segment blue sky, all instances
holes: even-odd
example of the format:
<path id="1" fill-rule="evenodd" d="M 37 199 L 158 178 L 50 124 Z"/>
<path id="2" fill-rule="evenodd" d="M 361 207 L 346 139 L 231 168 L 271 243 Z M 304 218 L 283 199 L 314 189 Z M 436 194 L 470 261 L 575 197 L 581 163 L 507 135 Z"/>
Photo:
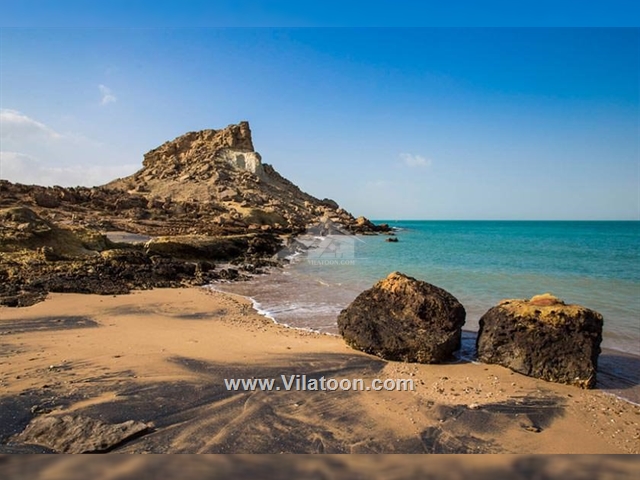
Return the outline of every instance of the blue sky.
<path id="1" fill-rule="evenodd" d="M 355 215 L 391 219 L 640 219 L 639 107 L 640 29 L 511 28 L 503 29 L 437 28 L 210 28 L 128 27 L 4 28 L 0 31 L 2 134 L 0 176 L 18 182 L 52 184 L 99 184 L 139 169 L 143 153 L 187 131 L 222 127 L 245 119 L 251 123 L 256 150 L 282 174 L 313 195 L 333 198 Z"/>
<path id="2" fill-rule="evenodd" d="M 446 2 L 435 0 L 369 0 L 365 2 L 342 0 L 143 0 L 8 0 L 2 2 L 2 15 L 0 26 L 33 27 L 75 27 L 79 26 L 102 27 L 269 27 L 446 27 L 565 27 L 569 26 L 592 27 L 638 27 L 639 9 L 637 0 L 609 0 L 605 1 L 563 0 L 450 0 Z"/>

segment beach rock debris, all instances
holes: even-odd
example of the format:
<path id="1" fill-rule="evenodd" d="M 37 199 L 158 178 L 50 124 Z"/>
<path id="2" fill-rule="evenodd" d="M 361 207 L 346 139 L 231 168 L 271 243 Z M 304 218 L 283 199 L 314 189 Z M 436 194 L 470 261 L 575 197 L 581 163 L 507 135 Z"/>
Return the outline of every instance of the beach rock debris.
<path id="1" fill-rule="evenodd" d="M 553 382 L 568 384 L 584 388 L 593 388 L 596 384 L 597 363 L 602 339 L 603 317 L 597 312 L 578 305 L 568 305 L 550 294 L 536 295 L 529 300 L 504 300 L 486 312 L 479 322 L 479 330 L 476 345 L 479 360 L 485 363 L 499 364 L 519 373 Z"/>
<path id="2" fill-rule="evenodd" d="M 423 363 L 440 363 L 451 359 L 454 352 L 460 348 L 462 326 L 465 322 L 466 310 L 455 297 L 441 288 L 405 275 L 395 271 L 361 294 L 345 309 L 340 313 L 337 321 L 340 333 L 348 345 L 356 349 L 390 360 Z"/>
<path id="3" fill-rule="evenodd" d="M 26 444 L 32 444 L 47 447 L 59 453 L 81 453 L 106 452 L 128 440 L 146 433 L 151 430 L 152 425 L 145 423 L 131 420 L 121 423 L 111 424 L 82 415 L 49 415 L 35 417 L 29 424 L 24 431 L 15 437 L 15 441 Z"/>
<path id="4" fill-rule="evenodd" d="M 236 280 L 249 278 L 237 272 L 217 268 L 215 262 L 244 262 L 252 272 L 260 273 L 260 267 L 270 265 L 268 259 L 282 248 L 280 237 L 269 232 L 222 236 L 188 235 L 154 238 L 143 244 L 115 244 L 99 233 L 87 230 L 57 227 L 27 207 L 0 210 L 0 218 L 7 220 L 0 229 L 0 299 L 0 305 L 15 307 L 28 306 L 43 300 L 49 292 L 66 293 L 87 293 L 109 295 L 124 294 L 133 289 L 146 289 L 159 287 L 172 288 L 190 285 L 203 285 L 216 280 Z"/>

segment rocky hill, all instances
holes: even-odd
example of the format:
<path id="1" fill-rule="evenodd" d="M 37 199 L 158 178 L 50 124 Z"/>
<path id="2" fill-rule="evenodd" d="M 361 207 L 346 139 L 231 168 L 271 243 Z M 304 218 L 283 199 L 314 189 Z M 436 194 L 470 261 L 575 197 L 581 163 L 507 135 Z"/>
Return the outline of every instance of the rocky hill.
<path id="1" fill-rule="evenodd" d="M 25 305 L 41 300 L 48 291 L 103 293 L 125 292 L 130 289 L 205 283 L 217 278 L 234 278 L 242 275 L 237 272 L 217 271 L 214 263 L 222 261 L 244 261 L 246 271 L 252 271 L 282 248 L 282 235 L 295 235 L 308 230 L 326 232 L 339 227 L 357 234 L 390 230 L 387 226 L 376 226 L 364 217 L 355 218 L 332 200 L 314 198 L 281 176 L 272 166 L 262 163 L 261 157 L 254 149 L 248 122 L 242 122 L 223 129 L 187 133 L 152 150 L 144 156 L 142 169 L 128 177 L 115 180 L 103 186 L 74 188 L 30 186 L 0 180 L 0 304 Z M 110 231 L 121 231 L 155 237 L 144 245 L 115 244 L 104 235 Z"/>
<path id="2" fill-rule="evenodd" d="M 179 214 L 190 211 L 207 211 L 207 221 L 220 226 L 253 230 L 302 231 L 310 224 L 329 219 L 350 229 L 358 229 L 358 224 L 352 215 L 339 207 L 336 202 L 328 199 L 320 200 L 302 191 L 295 185 L 281 176 L 271 165 L 262 163 L 260 154 L 254 150 L 250 127 L 246 121 L 220 130 L 207 130 L 187 133 L 147 153 L 144 157 L 143 168 L 131 176 L 108 183 L 107 188 L 116 189 L 143 196 L 153 206 L 176 210 Z M 191 227 L 191 230 L 202 228 L 202 221 Z"/>
<path id="3" fill-rule="evenodd" d="M 219 130 L 207 130 L 187 133 L 152 150 L 144 156 L 142 169 L 128 177 L 115 180 L 101 187 L 90 188 L 80 187 L 74 188 L 27 186 L 0 181 L 0 208 L 28 206 L 39 214 L 53 221 L 105 230 L 121 230 L 154 236 L 196 234 L 219 235 L 264 231 L 280 233 L 300 233 L 310 225 L 330 220 L 353 232 L 365 233 L 380 230 L 365 218 L 356 219 L 330 199 L 318 199 L 304 192 L 283 177 L 270 165 L 262 163 L 261 156 L 254 150 L 249 123 L 242 122 Z"/>

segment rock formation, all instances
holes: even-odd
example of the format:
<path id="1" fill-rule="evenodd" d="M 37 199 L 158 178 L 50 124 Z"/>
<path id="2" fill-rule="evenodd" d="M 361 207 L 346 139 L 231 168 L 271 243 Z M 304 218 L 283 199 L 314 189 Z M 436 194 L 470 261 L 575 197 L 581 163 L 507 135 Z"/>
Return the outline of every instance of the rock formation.
<path id="1" fill-rule="evenodd" d="M 596 383 L 597 362 L 602 338 L 603 318 L 599 313 L 577 305 L 568 305 L 550 294 L 533 296 L 530 300 L 504 300 L 487 312 L 480 320 L 477 341 L 478 358 L 481 362 L 500 364 L 522 374 L 554 382 L 576 385 L 582 388 L 593 388 Z"/>
<path id="2" fill-rule="evenodd" d="M 200 284 L 219 278 L 244 278 L 236 269 L 218 271 L 209 263 L 219 261 L 245 262 L 245 269 L 254 272 L 270 262 L 265 259 L 275 254 L 281 246 L 281 234 L 298 234 L 313 226 L 332 223 L 346 230 L 361 233 L 389 230 L 388 226 L 377 226 L 363 217 L 356 219 L 330 199 L 318 199 L 304 192 L 280 175 L 255 152 L 248 122 L 242 122 L 223 129 L 187 133 L 152 150 L 144 156 L 142 169 L 128 177 L 115 180 L 104 186 L 92 188 L 80 187 L 74 188 L 30 186 L 0 181 L 0 304 L 15 306 L 29 305 L 43 299 L 47 292 L 124 293 L 131 289 Z M 153 237 L 146 245 L 115 244 L 104 237 L 107 231 L 122 231 Z"/>
<path id="3" fill-rule="evenodd" d="M 105 452 L 129 439 L 144 434 L 152 427 L 148 424 L 131 420 L 116 424 L 109 424 L 99 420 L 79 415 L 65 415 L 61 416 L 49 415 L 34 418 L 22 433 L 14 439 L 18 442 L 43 446 L 51 449 L 59 453 L 92 453 Z"/>
<path id="4" fill-rule="evenodd" d="M 375 231 L 377 227 L 367 220 L 356 219 L 330 199 L 320 200 L 302 191 L 295 185 L 283 177 L 270 165 L 262 163 L 261 156 L 254 150 L 250 127 L 246 121 L 220 130 L 207 130 L 187 133 L 147 153 L 144 157 L 143 168 L 131 176 L 111 182 L 105 187 L 143 196 L 150 203 L 166 203 L 168 198 L 173 205 L 169 209 L 188 211 L 187 205 L 197 204 L 198 211 L 206 213 L 209 222 L 225 227 L 245 229 L 271 229 L 281 232 L 301 232 L 310 224 L 329 218 L 345 227 L 359 228 L 364 231 Z M 200 222 L 196 221 L 188 232 L 175 233 L 204 233 L 196 231 Z"/>
<path id="5" fill-rule="evenodd" d="M 261 272 L 260 267 L 271 263 L 268 259 L 280 250 L 282 245 L 279 237 L 266 233 L 256 233 L 217 237 L 192 235 L 154 238 L 145 244 L 120 244 L 109 241 L 105 236 L 85 228 L 61 228 L 42 218 L 26 207 L 0 210 L 0 301 L 0 305 L 15 306 L 28 306 L 44 299 L 48 292 L 109 294 L 126 294 L 132 289 L 147 289 L 157 287 L 178 287 L 188 285 L 202 285 L 218 279 L 245 278 L 242 274 L 230 269 L 217 269 L 214 262 L 245 260 L 247 264 L 240 268 L 255 273 Z"/>
<path id="6" fill-rule="evenodd" d="M 391 360 L 425 363 L 438 363 L 451 359 L 454 352 L 460 348 L 461 336 L 461 328 L 465 321 L 465 310 L 455 297 L 440 288 L 400 273 L 394 272 L 357 297 L 338 317 L 339 332 L 350 347 Z"/>
<path id="7" fill-rule="evenodd" d="M 90 188 L 80 187 L 72 188 L 29 186 L 0 181 L 0 208 L 27 206 L 45 219 L 102 230 L 119 230 L 155 236 L 200 234 L 205 235 L 241 234 L 250 231 L 272 231 L 276 233 L 300 233 L 310 225 L 328 219 L 355 233 L 365 233 L 389 230 L 388 226 L 377 226 L 363 217 L 356 219 L 330 199 L 318 199 L 304 192 L 282 176 L 270 165 L 262 163 L 261 157 L 254 149 L 250 127 L 246 121 L 220 130 L 207 130 L 187 133 L 144 154 L 143 168 L 129 177 L 115 180 L 101 187 Z"/>
<path id="8" fill-rule="evenodd" d="M 47 256 L 49 260 L 93 256 L 97 255 L 97 251 L 107 248 L 108 243 L 104 236 L 94 231 L 79 227 L 73 228 L 61 228 L 49 220 L 43 218 L 27 207 L 0 208 L 0 252 L 19 252 L 24 249 L 39 250 Z"/>

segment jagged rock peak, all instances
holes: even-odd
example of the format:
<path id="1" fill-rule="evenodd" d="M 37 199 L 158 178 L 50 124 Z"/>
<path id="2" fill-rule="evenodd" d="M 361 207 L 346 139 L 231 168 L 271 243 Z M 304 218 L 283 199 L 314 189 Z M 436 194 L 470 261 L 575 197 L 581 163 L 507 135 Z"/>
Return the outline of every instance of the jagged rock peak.
<path id="1" fill-rule="evenodd" d="M 171 165 L 182 166 L 197 161 L 212 160 L 225 151 L 242 152 L 255 152 L 253 145 L 249 123 L 244 120 L 239 123 L 230 125 L 223 129 L 217 130 L 210 129 L 194 132 L 189 132 L 163 144 L 159 147 L 150 151 L 144 155 L 143 165 L 145 168 L 164 167 Z"/>

